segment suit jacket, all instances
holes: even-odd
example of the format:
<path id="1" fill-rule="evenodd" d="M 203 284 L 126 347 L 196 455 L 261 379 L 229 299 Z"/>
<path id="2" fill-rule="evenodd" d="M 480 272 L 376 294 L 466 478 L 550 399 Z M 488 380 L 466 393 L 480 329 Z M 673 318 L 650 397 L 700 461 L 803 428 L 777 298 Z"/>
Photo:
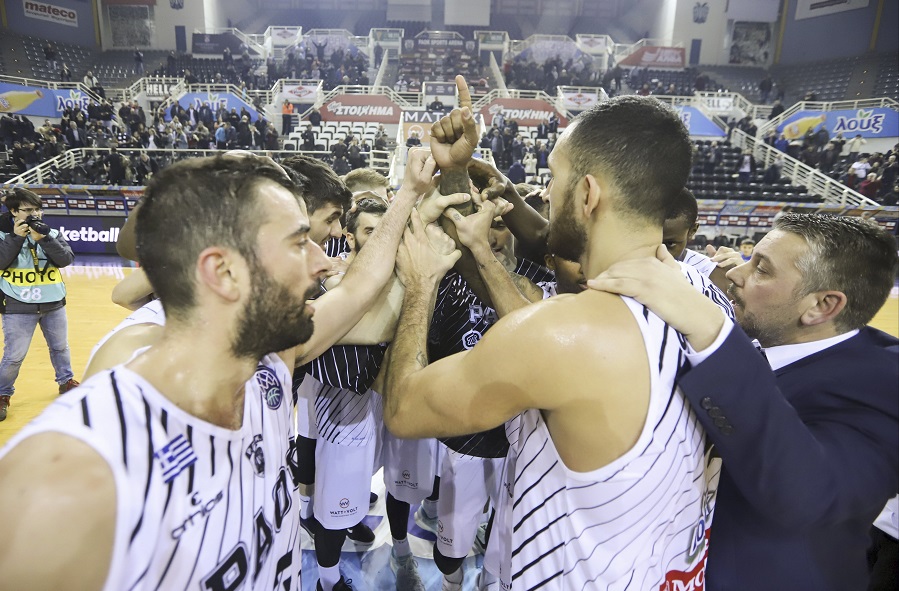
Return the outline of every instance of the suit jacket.
<path id="1" fill-rule="evenodd" d="M 887 501 L 899 488 L 899 340 L 868 326 L 849 339 L 774 371 L 737 326 L 722 344 L 706 361 L 687 371 L 679 382 L 724 462 L 712 526 L 705 588 L 710 591 L 754 589 L 836 591 L 865 590 L 869 581 L 865 555 L 871 525 Z"/>

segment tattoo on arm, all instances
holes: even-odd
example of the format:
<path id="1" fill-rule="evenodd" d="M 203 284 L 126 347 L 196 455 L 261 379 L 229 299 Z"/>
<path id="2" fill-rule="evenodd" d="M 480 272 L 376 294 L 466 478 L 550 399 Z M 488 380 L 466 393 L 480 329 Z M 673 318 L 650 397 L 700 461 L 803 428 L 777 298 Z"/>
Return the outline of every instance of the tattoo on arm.
<path id="1" fill-rule="evenodd" d="M 421 351 L 420 350 L 416 356 L 416 361 L 422 369 L 428 365 L 428 361 L 427 357 L 424 352 Z"/>

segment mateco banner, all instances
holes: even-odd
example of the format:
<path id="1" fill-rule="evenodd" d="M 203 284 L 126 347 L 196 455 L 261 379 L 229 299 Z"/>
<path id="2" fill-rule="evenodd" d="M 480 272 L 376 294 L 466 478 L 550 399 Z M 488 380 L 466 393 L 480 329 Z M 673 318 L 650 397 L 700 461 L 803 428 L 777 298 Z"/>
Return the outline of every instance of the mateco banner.
<path id="1" fill-rule="evenodd" d="M 510 99 L 498 98 L 482 108 L 481 112 L 487 125 L 492 125 L 495 114 L 502 113 L 506 121 L 515 120 L 520 126 L 536 126 L 548 119 L 555 113 L 559 119 L 559 124 L 561 128 L 568 124 L 567 119 L 557 112 L 555 108 L 543 100 L 535 99 Z"/>
<path id="2" fill-rule="evenodd" d="M 865 138 L 887 138 L 899 136 L 899 112 L 888 108 L 874 108 L 870 109 L 823 111 L 798 111 L 785 119 L 777 128 L 778 132 L 783 133 L 787 140 L 802 139 L 810 131 L 815 132 L 824 127 L 833 137 L 841 132 L 846 139 L 859 135 Z"/>
<path id="3" fill-rule="evenodd" d="M 65 109 L 78 105 L 85 111 L 90 103 L 89 97 L 80 91 L 72 89 L 57 90 L 4 83 L 0 83 L 0 113 L 29 115 L 37 117 L 58 118 Z"/>
<path id="4" fill-rule="evenodd" d="M 334 97 L 321 108 L 322 119 L 326 121 L 345 121 L 368 122 L 391 124 L 396 124 L 402 111 L 400 107 L 385 95 L 367 95 L 339 94 Z"/>
<path id="5" fill-rule="evenodd" d="M 619 64 L 623 66 L 632 66 L 661 68 L 685 68 L 685 48 L 670 47 L 644 46 L 620 61 Z"/>
<path id="6" fill-rule="evenodd" d="M 24 15 L 29 18 L 47 21 L 53 23 L 78 28 L 78 15 L 75 10 L 60 6 L 34 0 L 24 0 Z"/>
<path id="7" fill-rule="evenodd" d="M 725 137 L 727 134 L 700 111 L 694 107 L 684 106 L 679 106 L 674 108 L 680 115 L 683 122 L 688 129 L 691 136 L 717 137 Z"/>

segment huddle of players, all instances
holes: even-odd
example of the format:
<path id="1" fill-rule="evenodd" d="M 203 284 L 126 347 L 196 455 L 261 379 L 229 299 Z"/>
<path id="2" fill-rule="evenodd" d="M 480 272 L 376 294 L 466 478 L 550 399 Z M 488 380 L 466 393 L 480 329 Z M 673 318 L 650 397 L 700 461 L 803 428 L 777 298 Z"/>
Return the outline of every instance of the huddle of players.
<path id="1" fill-rule="evenodd" d="M 314 536 L 321 590 L 347 588 L 337 565 L 346 530 L 364 541 L 359 523 L 369 501 L 370 473 L 383 463 L 398 588 L 422 588 L 405 532 L 410 504 L 423 502 L 422 522 L 437 518 L 435 557 L 448 589 L 461 587 L 460 566 L 476 537 L 488 497 L 494 510 L 481 585 L 508 588 L 583 588 L 592 584 L 634 581 L 639 589 L 703 576 L 719 464 L 705 455 L 705 433 L 674 383 L 689 351 L 684 338 L 647 308 L 628 298 L 593 292 L 526 305 L 558 291 L 583 292 L 583 280 L 634 254 L 654 255 L 665 219 L 688 223 L 664 228 L 671 248 L 695 225 L 695 203 L 685 191 L 675 198 L 689 171 L 690 142 L 677 116 L 649 99 L 624 97 L 588 112 L 569 127 L 550 163 L 555 178 L 547 193 L 554 211 L 551 224 L 527 207 L 502 176 L 470 158 L 477 139 L 464 80 L 458 108 L 432 128 L 432 155 L 412 151 L 404 184 L 390 205 L 366 194 L 347 215 L 348 265 L 326 260 L 316 244 L 336 237 L 348 190 L 335 182 L 341 200 L 330 200 L 312 165 L 287 161 L 284 168 L 251 157 L 178 163 L 153 180 L 137 222 L 140 258 L 169 318 L 158 346 L 98 377 L 63 399 L 13 440 L 0 471 L 11 482 L 24 479 L 31 457 L 53 463 L 46 433 L 60 430 L 100 454 L 102 461 L 74 445 L 71 469 L 87 468 L 95 483 L 90 504 L 71 525 L 75 531 L 92 527 L 92 543 L 60 553 L 84 566 L 94 560 L 96 572 L 66 586 L 105 589 L 201 585 L 204 589 L 300 588 L 299 526 Z M 732 319 L 730 303 L 705 275 L 682 263 L 678 271 Z M 626 151 L 615 151 L 625 137 L 633 137 L 664 162 L 648 171 Z M 178 202 L 216 221 L 207 228 L 175 228 Z M 34 581 L 39 570 L 33 560 L 12 554 L 8 581 Z M 560 272 L 554 289 L 541 267 L 514 256 L 506 223 L 516 232 L 522 251 Z M 80 473 L 58 475 L 73 499 L 83 490 Z M 43 563 L 47 589 L 72 563 Z M 212 393 L 231 392 L 243 381 L 230 411 Z M 710 275 L 731 256 L 724 251 L 703 264 Z M 43 520 L 72 518 L 54 504 Z M 294 365 L 307 375 L 294 389 L 289 382 Z M 481 198 L 467 198 L 469 175 L 481 190 Z M 328 275 L 324 291 L 310 307 L 301 302 L 322 293 L 316 281 Z M 215 189 L 228 199 L 217 204 L 202 193 Z M 571 265 L 572 260 L 586 261 L 584 273 Z M 299 432 L 289 423 L 296 407 Z M 459 237 L 455 243 L 434 222 Z M 212 208 L 234 208 L 226 216 Z"/>

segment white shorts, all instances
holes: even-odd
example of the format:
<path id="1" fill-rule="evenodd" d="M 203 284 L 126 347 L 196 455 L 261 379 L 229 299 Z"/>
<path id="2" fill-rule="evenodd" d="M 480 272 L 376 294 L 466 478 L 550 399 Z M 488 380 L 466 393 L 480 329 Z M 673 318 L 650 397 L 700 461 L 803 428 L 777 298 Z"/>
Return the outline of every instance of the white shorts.
<path id="1" fill-rule="evenodd" d="M 501 470 L 497 476 L 501 484 L 495 504 L 496 512 L 488 544 L 484 555 L 483 568 L 499 578 L 499 588 L 504 591 L 510 591 L 512 582 L 511 567 L 512 505 L 514 501 L 514 483 L 517 457 L 513 446 L 503 461 Z M 507 435 L 510 428 L 507 424 Z"/>
<path id="2" fill-rule="evenodd" d="M 321 382 L 307 374 L 304 378 L 300 386 L 295 390 L 298 397 L 296 414 L 297 420 L 297 431 L 298 435 L 311 439 L 318 439 L 318 432 L 315 423 L 315 401 L 319 390 L 322 386 Z"/>
<path id="3" fill-rule="evenodd" d="M 484 512 L 488 500 L 495 502 L 497 483 L 501 476 L 502 458 L 489 459 L 465 455 L 450 449 L 441 443 L 444 453 L 440 476 L 440 491 L 437 507 L 438 520 L 436 544 L 441 554 L 449 558 L 463 558 L 468 556 L 476 537 L 479 525 L 489 517 Z"/>
<path id="4" fill-rule="evenodd" d="M 374 461 L 375 440 L 361 446 L 342 446 L 320 438 L 317 443 L 315 456 L 316 468 L 313 511 L 315 517 L 326 529 L 333 530 L 345 529 L 356 525 L 365 517 L 369 508 L 372 466 Z"/>
<path id="5" fill-rule="evenodd" d="M 421 502 L 432 494 L 434 478 L 438 472 L 441 458 L 437 439 L 397 439 L 385 427 L 382 431 L 383 436 L 382 451 L 382 461 L 384 468 L 384 479 L 386 490 L 396 499 L 413 505 Z"/>

